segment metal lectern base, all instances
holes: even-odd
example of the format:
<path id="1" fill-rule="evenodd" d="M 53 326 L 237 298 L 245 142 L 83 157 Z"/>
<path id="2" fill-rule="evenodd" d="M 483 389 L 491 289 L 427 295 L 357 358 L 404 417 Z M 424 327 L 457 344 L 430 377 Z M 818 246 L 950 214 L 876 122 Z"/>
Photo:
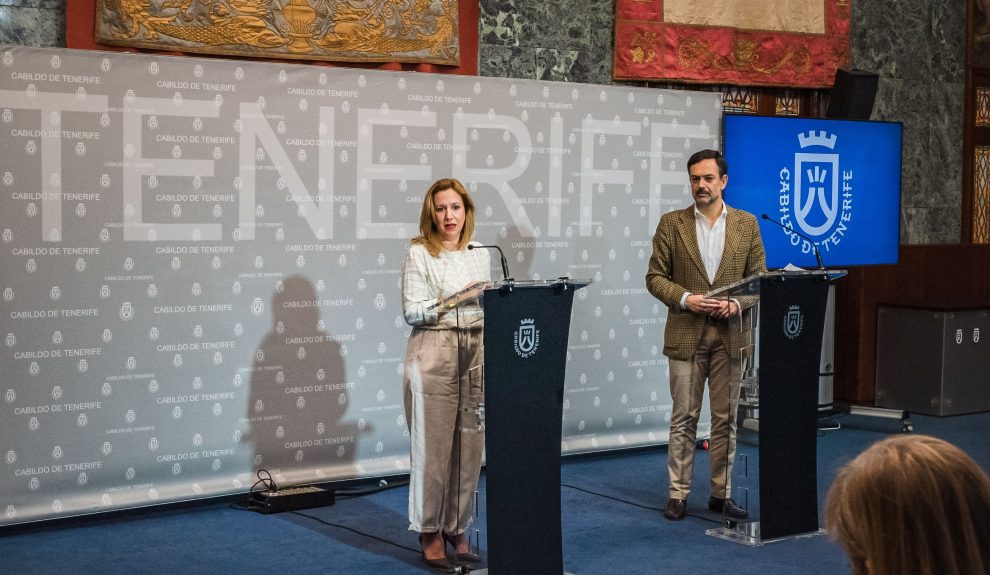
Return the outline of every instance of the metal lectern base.
<path id="1" fill-rule="evenodd" d="M 854 415 L 895 420 L 899 420 L 901 427 L 900 431 L 903 433 L 909 433 L 913 431 L 913 423 L 910 418 L 910 412 L 906 410 L 878 407 L 852 405 L 835 402 L 835 410 L 841 415 Z"/>
<path id="2" fill-rule="evenodd" d="M 808 538 L 826 534 L 824 529 L 769 539 L 760 538 L 760 522 L 752 522 L 732 527 L 722 527 L 710 529 L 706 531 L 706 535 L 753 547 L 760 546 L 764 544 L 791 539 Z"/>

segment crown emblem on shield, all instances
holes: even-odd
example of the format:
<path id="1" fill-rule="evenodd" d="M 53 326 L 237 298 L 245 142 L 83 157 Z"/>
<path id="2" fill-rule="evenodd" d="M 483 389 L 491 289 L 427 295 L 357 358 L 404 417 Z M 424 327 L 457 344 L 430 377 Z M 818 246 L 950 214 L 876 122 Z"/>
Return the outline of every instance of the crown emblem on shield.
<path id="1" fill-rule="evenodd" d="M 514 335 L 514 347 L 517 354 L 523 358 L 527 358 L 533 355 L 537 351 L 540 341 L 540 333 L 535 324 L 535 320 L 531 318 L 521 320 L 518 328 Z"/>
<path id="2" fill-rule="evenodd" d="M 826 251 L 833 245 L 840 242 L 851 224 L 855 199 L 854 170 L 840 168 L 839 135 L 820 130 L 797 134 L 800 150 L 795 151 L 792 158 L 794 164 L 781 166 L 781 183 L 780 200 L 782 208 L 781 221 L 786 228 L 801 231 L 796 234 L 788 229 L 782 232 L 790 236 L 789 240 L 793 248 L 805 254 L 811 253 L 817 246 Z M 800 233 L 805 234 L 809 238 L 801 238 Z"/>
<path id="3" fill-rule="evenodd" d="M 800 336 L 803 328 L 803 313 L 802 313 L 799 305 L 790 305 L 784 320 L 784 335 L 789 339 L 795 339 Z"/>

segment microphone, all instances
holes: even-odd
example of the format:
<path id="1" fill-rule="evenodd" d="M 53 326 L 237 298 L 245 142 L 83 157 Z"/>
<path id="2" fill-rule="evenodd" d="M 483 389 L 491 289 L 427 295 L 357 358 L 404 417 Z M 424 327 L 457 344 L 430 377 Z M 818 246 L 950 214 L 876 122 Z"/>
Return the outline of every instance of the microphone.
<path id="1" fill-rule="evenodd" d="M 762 219 L 772 222 L 786 231 L 794 234 L 808 241 L 813 248 L 819 270 L 825 270 L 823 263 L 817 244 L 807 236 L 792 228 L 786 226 L 776 220 L 771 218 L 765 213 L 761 214 Z"/>
<path id="2" fill-rule="evenodd" d="M 477 245 L 469 244 L 466 249 L 470 250 L 483 248 L 488 249 L 493 249 L 498 251 L 500 256 L 501 266 L 503 274 L 503 281 L 511 281 L 512 279 L 509 275 L 507 261 L 501 249 L 498 245 Z"/>

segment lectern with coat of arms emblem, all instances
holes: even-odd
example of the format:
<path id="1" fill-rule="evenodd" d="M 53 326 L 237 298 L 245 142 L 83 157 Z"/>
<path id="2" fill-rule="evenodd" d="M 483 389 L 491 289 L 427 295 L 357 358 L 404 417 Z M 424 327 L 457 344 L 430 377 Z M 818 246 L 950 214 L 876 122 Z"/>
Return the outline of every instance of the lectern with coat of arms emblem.
<path id="1" fill-rule="evenodd" d="M 819 533 L 817 470 L 817 428 L 820 361 L 829 285 L 844 275 L 845 271 L 820 269 L 811 271 L 774 271 L 757 274 L 707 295 L 736 301 L 743 313 L 730 319 L 730 328 L 737 331 L 729 340 L 735 343 L 729 352 L 742 360 L 741 381 L 732 391 L 729 412 L 735 415 L 730 440 L 727 485 L 731 487 L 732 497 L 737 504 L 748 511 L 748 516 L 742 519 L 725 516 L 721 527 L 708 530 L 709 535 L 755 546 L 768 541 Z"/>
<path id="2" fill-rule="evenodd" d="M 486 500 L 485 511 L 488 569 L 474 572 L 496 575 L 517 575 L 521 573 L 563 574 L 560 487 L 561 432 L 566 359 L 572 305 L 575 292 L 591 281 L 559 278 L 554 280 L 506 281 L 485 290 L 480 300 L 484 315 L 484 367 L 478 378 L 481 402 L 476 409 L 478 413 L 465 414 L 466 420 L 480 419 L 480 427 L 486 435 Z M 478 299 L 457 303 L 458 325 L 470 328 L 477 325 Z"/>

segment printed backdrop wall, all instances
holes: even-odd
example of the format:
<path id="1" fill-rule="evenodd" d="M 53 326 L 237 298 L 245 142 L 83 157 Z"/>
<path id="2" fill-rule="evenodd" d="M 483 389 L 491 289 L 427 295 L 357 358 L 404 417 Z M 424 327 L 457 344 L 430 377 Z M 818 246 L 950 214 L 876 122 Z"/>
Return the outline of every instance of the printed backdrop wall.
<path id="1" fill-rule="evenodd" d="M 642 287 L 653 231 L 661 214 L 691 202 L 684 161 L 696 148 L 717 147 L 721 100 L 718 94 L 82 51 L 0 47 L 0 331 L 3 366 L 0 387 L 0 525 L 248 491 L 263 467 L 284 485 L 381 476 L 408 472 L 408 440 L 402 406 L 401 373 L 408 328 L 401 316 L 399 271 L 409 240 L 416 233 L 423 192 L 434 179 L 452 175 L 466 182 L 478 206 L 477 240 L 502 245 L 515 278 L 593 278 L 595 283 L 577 292 L 570 338 L 561 450 L 571 453 L 666 442 L 670 405 L 661 335 L 666 310 Z"/>

